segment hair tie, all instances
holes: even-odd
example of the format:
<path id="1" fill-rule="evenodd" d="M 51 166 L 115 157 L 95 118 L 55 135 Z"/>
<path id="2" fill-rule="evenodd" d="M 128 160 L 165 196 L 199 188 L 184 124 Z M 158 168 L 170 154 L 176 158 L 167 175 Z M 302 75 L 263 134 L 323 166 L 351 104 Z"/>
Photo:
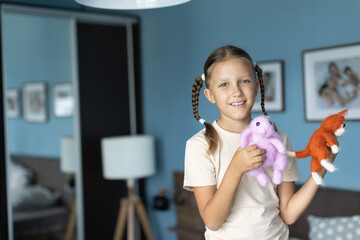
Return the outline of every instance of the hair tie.
<path id="1" fill-rule="evenodd" d="M 205 80 L 205 74 L 204 73 L 201 75 L 201 78 L 204 82 Z"/>
<path id="2" fill-rule="evenodd" d="M 202 119 L 197 120 L 202 124 L 206 123 L 205 122 L 205 121 L 206 120 Z"/>

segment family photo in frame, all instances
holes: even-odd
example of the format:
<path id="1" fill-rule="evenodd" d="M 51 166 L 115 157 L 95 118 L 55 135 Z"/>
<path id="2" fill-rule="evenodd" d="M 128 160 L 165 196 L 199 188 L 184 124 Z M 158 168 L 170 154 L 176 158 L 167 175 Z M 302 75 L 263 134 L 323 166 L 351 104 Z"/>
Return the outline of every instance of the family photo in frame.
<path id="1" fill-rule="evenodd" d="M 360 43 L 345 45 L 303 51 L 303 65 L 305 112 L 305 117 L 306 121 L 321 121 L 328 116 L 345 109 L 350 108 L 346 119 L 353 120 L 360 120 L 360 89 L 359 85 L 360 63 Z"/>
<path id="2" fill-rule="evenodd" d="M 24 119 L 29 122 L 46 122 L 47 118 L 47 105 L 46 88 L 46 84 L 43 82 L 35 82 L 33 83 L 28 83 L 24 84 L 23 89 L 23 103 Z"/>
<path id="3" fill-rule="evenodd" d="M 64 83 L 60 84 L 56 84 L 53 88 L 53 95 L 54 111 L 54 115 L 57 117 L 68 117 L 73 115 L 74 111 L 74 102 L 72 90 L 72 84 L 68 83 Z"/>
<path id="4" fill-rule="evenodd" d="M 16 89 L 8 89 L 6 92 L 6 100 L 7 116 L 10 118 L 18 118 L 20 115 L 20 105 L 19 101 L 20 101 L 19 91 Z"/>
<path id="5" fill-rule="evenodd" d="M 256 64 L 258 64 L 262 70 L 263 79 L 265 94 L 265 100 L 266 110 L 269 112 L 279 112 L 284 111 L 284 78 L 283 74 L 284 62 L 279 60 L 277 61 L 260 62 Z M 253 109 L 254 112 L 261 112 L 261 100 L 260 87 L 258 92 Z"/>

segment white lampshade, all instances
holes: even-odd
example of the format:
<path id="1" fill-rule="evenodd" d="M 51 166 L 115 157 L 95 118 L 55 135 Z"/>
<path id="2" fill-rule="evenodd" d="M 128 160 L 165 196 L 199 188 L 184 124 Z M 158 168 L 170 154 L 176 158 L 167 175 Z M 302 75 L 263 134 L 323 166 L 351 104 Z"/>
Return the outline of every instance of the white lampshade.
<path id="1" fill-rule="evenodd" d="M 129 136 L 124 136 L 104 138 L 101 140 L 102 152 L 103 173 L 104 179 L 123 179 L 125 180 L 142 178 L 155 174 L 155 148 L 154 139 L 152 136 L 142 135 L 131 135 Z"/>
<path id="2" fill-rule="evenodd" d="M 166 7 L 170 6 L 177 5 L 187 2 L 191 0 L 75 0 L 77 3 L 88 6 L 97 8 L 112 9 L 132 10 L 139 9 L 146 9 L 157 8 Z"/>
<path id="3" fill-rule="evenodd" d="M 61 140 L 61 148 L 60 167 L 62 172 L 67 173 L 75 173 L 76 167 L 75 142 L 73 136 L 63 136 Z"/>

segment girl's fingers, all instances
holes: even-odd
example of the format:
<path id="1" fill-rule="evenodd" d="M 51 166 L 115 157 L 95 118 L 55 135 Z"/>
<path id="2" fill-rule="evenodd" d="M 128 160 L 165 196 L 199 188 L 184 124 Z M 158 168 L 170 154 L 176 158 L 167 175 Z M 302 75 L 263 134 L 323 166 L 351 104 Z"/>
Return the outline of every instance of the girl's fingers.
<path id="1" fill-rule="evenodd" d="M 266 151 L 265 149 L 258 148 L 257 145 L 253 144 L 243 148 L 239 147 L 237 150 L 238 154 L 241 154 L 239 159 L 248 159 L 244 161 L 246 161 L 249 168 L 249 170 L 261 167 L 266 159 L 265 155 Z"/>
<path id="2" fill-rule="evenodd" d="M 250 152 L 255 150 L 258 149 L 257 145 L 253 144 L 251 145 L 250 145 L 244 148 L 245 149 Z"/>
<path id="3" fill-rule="evenodd" d="M 262 155 L 263 156 L 258 156 L 254 158 L 254 163 L 261 163 L 261 165 L 262 165 L 266 158 L 266 157 Z"/>
<path id="4" fill-rule="evenodd" d="M 265 161 L 260 160 L 260 161 L 253 162 L 252 165 L 252 169 L 258 168 L 262 166 L 264 162 Z"/>
<path id="5" fill-rule="evenodd" d="M 256 156 L 264 155 L 266 152 L 266 150 L 264 149 L 256 149 L 250 152 L 251 156 L 255 157 Z"/>

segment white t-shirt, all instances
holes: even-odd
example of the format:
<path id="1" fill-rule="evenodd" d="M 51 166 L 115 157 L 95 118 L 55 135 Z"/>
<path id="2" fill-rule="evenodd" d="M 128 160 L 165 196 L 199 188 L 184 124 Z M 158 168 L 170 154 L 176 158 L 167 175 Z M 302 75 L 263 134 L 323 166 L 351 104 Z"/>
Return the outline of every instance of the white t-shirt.
<path id="1" fill-rule="evenodd" d="M 216 232 L 206 228 L 205 237 L 208 240 L 247 240 L 284 239 L 288 239 L 288 227 L 282 220 L 279 215 L 279 200 L 277 194 L 277 186 L 270 181 L 269 186 L 263 187 L 258 183 L 256 178 L 248 174 L 244 174 L 238 187 L 234 202 L 229 215 L 221 227 Z M 236 150 L 239 146 L 241 137 L 240 133 L 229 132 L 221 128 L 215 121 L 213 125 L 220 137 L 220 146 L 215 154 L 211 155 L 207 155 L 208 145 L 204 135 L 205 129 L 200 131 L 186 142 L 184 181 L 184 188 L 191 191 L 193 187 L 216 185 L 218 189 L 228 166 Z M 288 158 L 287 166 L 283 173 L 283 181 L 294 181 L 300 179 L 301 176 L 295 159 Z M 292 149 L 286 134 L 280 133 L 288 150 Z M 271 180 L 272 167 L 268 167 L 263 169 Z"/>

